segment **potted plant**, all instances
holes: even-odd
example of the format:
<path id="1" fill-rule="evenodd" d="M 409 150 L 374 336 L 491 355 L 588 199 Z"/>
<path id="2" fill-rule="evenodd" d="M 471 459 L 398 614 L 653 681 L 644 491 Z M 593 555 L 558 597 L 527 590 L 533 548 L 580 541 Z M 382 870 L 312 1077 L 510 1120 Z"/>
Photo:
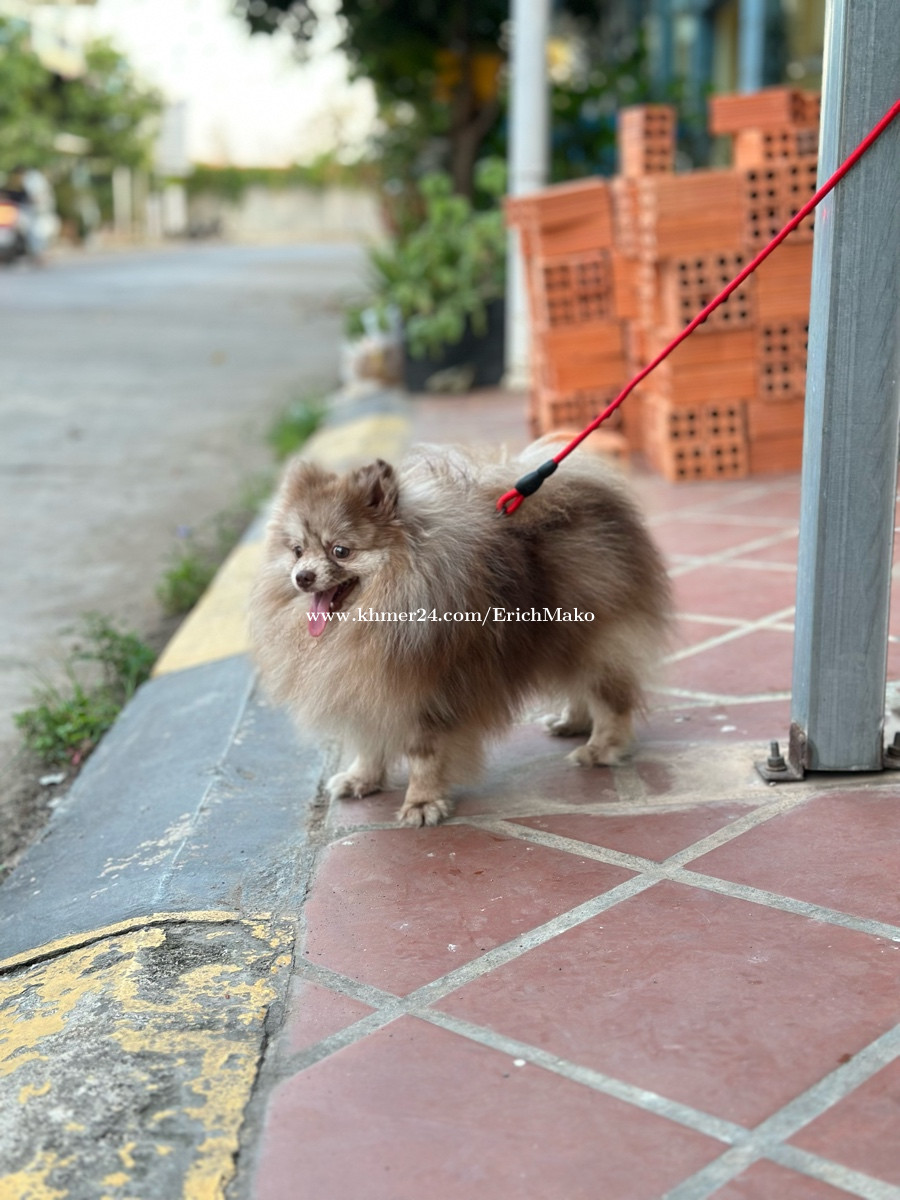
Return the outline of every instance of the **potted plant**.
<path id="1" fill-rule="evenodd" d="M 452 386 L 446 390 L 467 390 L 459 385 L 488 386 L 499 383 L 503 370 L 504 297 L 507 237 L 500 200 L 505 188 L 505 167 L 500 159 L 482 161 L 476 171 L 476 191 L 490 203 L 481 209 L 465 197 L 453 193 L 449 175 L 433 172 L 420 181 L 425 219 L 412 232 L 370 252 L 377 310 L 399 312 L 403 326 L 405 358 L 404 381 L 410 391 L 424 390 L 436 375 Z"/>

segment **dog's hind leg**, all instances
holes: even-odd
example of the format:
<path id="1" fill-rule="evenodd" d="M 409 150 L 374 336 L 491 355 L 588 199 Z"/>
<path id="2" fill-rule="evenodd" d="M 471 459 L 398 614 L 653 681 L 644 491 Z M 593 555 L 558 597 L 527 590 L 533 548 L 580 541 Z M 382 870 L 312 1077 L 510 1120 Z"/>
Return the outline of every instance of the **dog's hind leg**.
<path id="1" fill-rule="evenodd" d="M 592 730 L 593 724 L 591 713 L 586 700 L 580 697 L 568 699 L 561 714 L 549 713 L 540 720 L 544 727 L 552 736 L 567 737 L 589 734 Z"/>
<path id="2" fill-rule="evenodd" d="M 580 766 L 616 765 L 629 750 L 633 735 L 633 714 L 640 701 L 640 690 L 636 681 L 626 676 L 608 676 L 595 683 L 588 693 L 587 703 L 592 723 L 589 739 L 585 745 L 578 748 L 567 756 L 570 761 Z"/>
<path id="3" fill-rule="evenodd" d="M 387 765 L 382 755 L 361 753 L 344 772 L 337 773 L 328 780 L 327 789 L 330 799 L 334 800 L 342 798 L 359 798 L 381 791 L 385 786 L 387 771 Z"/>

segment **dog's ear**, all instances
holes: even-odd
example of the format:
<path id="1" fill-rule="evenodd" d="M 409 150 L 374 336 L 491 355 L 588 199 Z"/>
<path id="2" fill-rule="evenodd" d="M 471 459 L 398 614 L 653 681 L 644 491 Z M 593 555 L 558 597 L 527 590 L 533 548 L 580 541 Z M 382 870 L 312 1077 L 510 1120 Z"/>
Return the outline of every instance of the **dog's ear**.
<path id="1" fill-rule="evenodd" d="M 315 462 L 305 459 L 300 455 L 296 455 L 288 461 L 283 473 L 282 485 L 286 491 L 298 492 L 305 488 L 310 490 L 321 489 L 328 481 L 336 478 L 335 474 L 327 471 Z"/>
<path id="2" fill-rule="evenodd" d="M 388 517 L 392 516 L 396 507 L 398 496 L 398 486 L 396 477 L 392 466 L 383 460 L 377 458 L 374 462 L 355 470 L 354 480 L 361 494 L 364 504 L 379 516 Z"/>
<path id="3" fill-rule="evenodd" d="M 289 461 L 284 471 L 278 491 L 276 511 L 283 514 L 308 507 L 310 497 L 321 491 L 330 480 L 334 480 L 336 476 L 323 470 L 319 465 L 298 456 Z"/>

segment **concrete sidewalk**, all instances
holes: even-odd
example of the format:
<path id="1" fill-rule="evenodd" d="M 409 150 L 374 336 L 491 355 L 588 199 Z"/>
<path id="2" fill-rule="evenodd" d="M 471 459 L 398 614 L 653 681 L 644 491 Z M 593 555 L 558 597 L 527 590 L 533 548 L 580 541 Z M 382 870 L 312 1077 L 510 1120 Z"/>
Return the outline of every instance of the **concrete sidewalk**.
<path id="1" fill-rule="evenodd" d="M 494 748 L 485 780 L 462 795 L 451 823 L 417 831 L 394 825 L 398 794 L 329 803 L 319 790 L 341 750 L 301 738 L 259 692 L 246 653 L 242 612 L 260 529 L 242 544 L 80 777 L 44 835 L 0 889 L 0 1198 L 337 1200 L 460 1200 L 484 1193 L 500 1200 L 816 1200 L 842 1196 L 900 1199 L 900 897 L 900 779 L 894 775 L 816 778 L 778 789 L 761 783 L 751 764 L 787 727 L 799 481 L 794 476 L 681 486 L 634 474 L 675 581 L 681 631 L 631 763 L 587 773 L 563 763 L 563 745 L 526 720 Z M 455 399 L 382 397 L 349 402 L 313 449 L 328 462 L 398 456 L 407 440 L 527 442 L 524 402 L 498 393 Z M 891 678 L 898 678 L 900 619 L 892 629 Z"/>

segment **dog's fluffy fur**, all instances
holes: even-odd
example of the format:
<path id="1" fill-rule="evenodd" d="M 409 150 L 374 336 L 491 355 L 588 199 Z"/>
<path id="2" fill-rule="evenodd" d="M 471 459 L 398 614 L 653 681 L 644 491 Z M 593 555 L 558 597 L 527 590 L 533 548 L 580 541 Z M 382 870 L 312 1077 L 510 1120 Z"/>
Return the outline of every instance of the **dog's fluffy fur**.
<path id="1" fill-rule="evenodd" d="M 598 456 L 577 452 L 513 516 L 497 517 L 495 502 L 514 480 L 552 454 L 545 441 L 505 464 L 479 461 L 462 451 L 422 447 L 396 470 L 380 460 L 340 477 L 306 461 L 294 461 L 285 474 L 268 529 L 263 566 L 251 604 L 251 630 L 264 680 L 276 702 L 285 703 L 303 726 L 349 737 L 359 756 L 328 784 L 332 797 L 360 796 L 380 790 L 394 761 L 407 757 L 410 781 L 398 818 L 408 825 L 435 824 L 449 813 L 452 787 L 478 771 L 484 739 L 507 728 L 524 702 L 546 692 L 560 701 L 560 713 L 544 721 L 551 734 L 588 734 L 587 742 L 568 757 L 581 767 L 616 762 L 629 746 L 633 714 L 642 706 L 642 688 L 667 635 L 670 591 L 663 563 L 620 476 Z M 421 619 L 360 621 L 373 614 L 489 614 L 487 622 Z M 592 613 L 593 621 L 495 619 L 495 608 L 511 613 Z M 324 614 L 337 610 L 347 615 L 344 622 Z"/>

